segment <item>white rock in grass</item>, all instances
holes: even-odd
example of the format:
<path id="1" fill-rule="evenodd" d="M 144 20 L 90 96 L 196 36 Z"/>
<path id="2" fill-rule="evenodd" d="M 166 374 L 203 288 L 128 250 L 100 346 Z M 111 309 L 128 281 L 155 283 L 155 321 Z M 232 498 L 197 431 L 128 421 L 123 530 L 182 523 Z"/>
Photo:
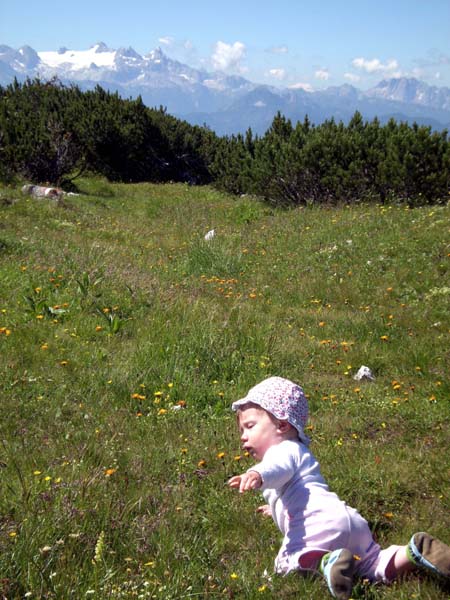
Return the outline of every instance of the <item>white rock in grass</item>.
<path id="1" fill-rule="evenodd" d="M 370 381 L 374 381 L 375 379 L 369 367 L 362 365 L 359 369 L 357 373 L 355 374 L 354 379 L 359 381 L 365 379 L 369 380 Z"/>
<path id="2" fill-rule="evenodd" d="M 22 186 L 22 193 L 33 197 L 38 199 L 43 198 L 58 200 L 63 196 L 63 190 L 58 188 L 41 186 L 37 185 L 27 185 Z"/>
<path id="3" fill-rule="evenodd" d="M 205 241 L 209 241 L 213 239 L 215 236 L 215 229 L 211 229 L 213 230 L 208 231 L 204 237 Z"/>

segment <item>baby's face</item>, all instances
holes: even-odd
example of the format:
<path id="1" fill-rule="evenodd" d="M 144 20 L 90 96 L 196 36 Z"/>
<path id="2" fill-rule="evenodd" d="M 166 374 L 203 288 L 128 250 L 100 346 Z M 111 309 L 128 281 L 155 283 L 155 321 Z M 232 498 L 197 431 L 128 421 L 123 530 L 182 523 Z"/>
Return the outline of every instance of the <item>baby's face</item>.
<path id="1" fill-rule="evenodd" d="M 248 407 L 238 412 L 238 421 L 242 444 L 243 448 L 251 454 L 256 460 L 262 460 L 267 449 L 276 444 L 280 443 L 285 437 L 283 433 L 280 429 L 279 424 L 271 415 L 263 409 L 256 407 Z"/>

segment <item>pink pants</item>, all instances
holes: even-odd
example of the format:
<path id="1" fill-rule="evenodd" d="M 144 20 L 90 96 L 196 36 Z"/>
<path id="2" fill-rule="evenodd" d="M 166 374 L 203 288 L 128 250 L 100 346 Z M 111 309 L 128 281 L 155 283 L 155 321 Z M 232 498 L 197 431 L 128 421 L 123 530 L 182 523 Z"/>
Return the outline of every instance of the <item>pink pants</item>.
<path id="1" fill-rule="evenodd" d="M 396 545 L 383 549 L 375 542 L 367 522 L 356 510 L 343 504 L 332 507 L 333 515 L 321 510 L 311 514 L 307 518 L 287 516 L 287 530 L 281 547 L 275 561 L 275 572 L 285 574 L 295 570 L 304 570 L 299 561 L 303 557 L 308 564 L 307 554 L 311 553 L 315 555 L 323 554 L 338 549 L 345 548 L 359 557 L 356 567 L 356 573 L 359 577 L 366 578 L 373 582 L 378 581 L 389 582 L 386 572 L 387 566 L 395 554 L 401 547 Z"/>

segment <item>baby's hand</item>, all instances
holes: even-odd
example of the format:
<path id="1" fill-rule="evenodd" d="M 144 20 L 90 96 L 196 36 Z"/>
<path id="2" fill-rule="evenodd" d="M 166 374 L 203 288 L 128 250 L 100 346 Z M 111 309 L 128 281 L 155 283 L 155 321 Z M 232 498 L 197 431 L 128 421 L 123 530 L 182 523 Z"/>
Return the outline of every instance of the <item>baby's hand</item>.
<path id="1" fill-rule="evenodd" d="M 272 512 L 269 505 L 267 504 L 266 504 L 258 507 L 256 512 L 260 513 L 264 516 L 266 517 L 270 517 L 272 516 Z"/>
<path id="2" fill-rule="evenodd" d="M 241 475 L 237 475 L 232 477 L 228 480 L 228 485 L 232 488 L 238 488 L 240 493 L 250 490 L 260 488 L 262 484 L 262 479 L 259 473 L 255 471 L 248 471 Z"/>

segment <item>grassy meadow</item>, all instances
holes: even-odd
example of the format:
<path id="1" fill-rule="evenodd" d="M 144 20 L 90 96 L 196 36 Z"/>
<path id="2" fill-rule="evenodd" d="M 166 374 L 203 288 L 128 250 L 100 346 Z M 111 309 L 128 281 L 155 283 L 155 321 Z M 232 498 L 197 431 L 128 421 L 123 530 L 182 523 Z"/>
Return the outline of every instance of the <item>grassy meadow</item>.
<path id="1" fill-rule="evenodd" d="M 450 206 L 415 208 L 368 205 L 280 210 L 248 197 L 236 198 L 208 188 L 183 185 L 120 185 L 88 177 L 79 183 L 80 195 L 66 197 L 59 203 L 22 196 L 19 188 L 0 188 L 0 598 L 73 599 L 299 598 L 321 600 L 330 596 L 322 579 L 272 576 L 272 566 L 281 538 L 273 523 L 254 512 L 262 499 L 258 493 L 241 496 L 224 484 L 230 476 L 250 467 L 252 459 L 243 455 L 230 403 L 267 376 L 275 374 L 299 381 L 309 398 L 312 448 L 332 489 L 367 518 L 380 544 L 406 543 L 414 531 L 426 530 L 450 542 L 450 381 L 449 376 Z M 388 587 L 356 584 L 354 599 L 436 600 L 450 598 L 450 585 L 421 574 Z M 353 379 L 361 364 L 371 368 L 374 382 Z M 203 236 L 213 227 L 217 235 L 208 243 Z"/>

